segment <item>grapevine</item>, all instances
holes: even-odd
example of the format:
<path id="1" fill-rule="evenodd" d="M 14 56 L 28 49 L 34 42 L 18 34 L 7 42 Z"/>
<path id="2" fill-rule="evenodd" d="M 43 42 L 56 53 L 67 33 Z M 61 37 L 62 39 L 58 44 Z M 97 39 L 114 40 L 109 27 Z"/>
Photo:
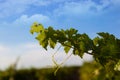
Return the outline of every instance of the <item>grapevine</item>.
<path id="1" fill-rule="evenodd" d="M 44 26 L 43 25 L 38 23 L 34 23 L 31 27 L 30 33 L 31 32 L 32 34 L 36 33 L 37 34 L 36 38 L 41 46 L 45 49 L 47 50 L 48 45 L 49 46 L 54 49 L 56 45 L 56 44 L 60 43 L 66 53 L 67 54 L 72 48 L 72 54 L 80 56 L 82 58 L 85 52 L 86 53 L 92 55 L 93 55 L 94 59 L 108 70 L 112 70 L 116 69 L 114 70 L 119 69 L 114 67 L 120 65 L 120 39 L 115 37 L 113 34 L 110 34 L 106 32 L 100 32 L 96 34 L 99 35 L 92 39 L 85 33 L 81 34 L 77 32 L 79 31 L 73 28 L 68 29 L 64 30 L 65 29 L 56 30 L 52 28 L 54 27 L 49 26 L 48 28 L 44 28 Z M 58 65 L 53 58 L 53 60 L 57 67 Z M 88 52 L 91 50 L 92 50 L 92 52 Z"/>

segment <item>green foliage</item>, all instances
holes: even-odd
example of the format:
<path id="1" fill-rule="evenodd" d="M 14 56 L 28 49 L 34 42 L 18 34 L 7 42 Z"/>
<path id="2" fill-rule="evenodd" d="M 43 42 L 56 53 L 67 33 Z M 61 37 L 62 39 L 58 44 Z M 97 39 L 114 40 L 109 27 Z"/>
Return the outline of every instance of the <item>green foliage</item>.
<path id="1" fill-rule="evenodd" d="M 94 45 L 98 45 L 93 48 L 94 55 L 93 55 L 96 60 L 105 67 L 109 70 L 112 71 L 114 68 L 116 64 L 120 59 L 120 45 L 119 47 L 120 44 L 118 43 L 120 40 L 116 38 L 114 38 L 116 37 L 108 33 L 105 33 L 101 32 L 103 33 L 98 33 L 99 37 L 97 37 L 93 39 Z"/>
<path id="2" fill-rule="evenodd" d="M 33 33 L 37 33 L 37 35 L 36 39 L 39 41 L 40 45 L 47 50 L 48 45 L 49 46 L 54 49 L 56 44 L 59 43 L 64 47 L 64 50 L 67 54 L 71 49 L 73 50 L 73 54 L 76 55 L 80 56 L 82 58 L 84 53 L 89 53 L 87 54 L 93 55 L 94 59 L 108 70 L 108 72 L 110 71 L 114 71 L 115 66 L 117 65 L 120 59 L 120 39 L 116 38 L 114 35 L 107 33 L 102 32 L 98 33 L 97 32 L 98 36 L 92 39 L 86 34 L 85 33 L 83 34 L 78 33 L 78 30 L 76 30 L 72 28 L 66 30 L 60 29 L 62 30 L 55 30 L 51 27 L 45 28 L 40 24 L 36 23 L 32 25 L 31 30 L 32 35 Z M 92 53 L 90 53 L 87 51 L 92 50 Z"/>
<path id="3" fill-rule="evenodd" d="M 120 72 L 120 59 L 115 66 L 114 69 L 114 70 L 118 71 L 119 70 Z"/>
<path id="4" fill-rule="evenodd" d="M 59 43 L 63 46 L 66 53 L 68 53 L 70 49 L 73 49 L 73 54 L 80 55 L 82 57 L 84 52 L 88 52 L 87 51 L 92 49 L 92 47 L 91 47 L 93 43 L 91 39 L 89 38 L 87 34 L 79 34 L 78 31 L 72 28 L 65 30 L 61 29 L 63 30 L 54 30 L 52 27 L 44 28 L 43 27 L 41 24 L 34 23 L 31 28 L 30 32 L 33 34 L 33 33 L 37 33 L 38 34 L 36 38 L 42 46 L 44 48 L 47 50 L 47 46 L 51 46 L 49 47 L 54 48 L 57 43 Z"/>
<path id="5" fill-rule="evenodd" d="M 8 74 L 10 73 L 6 70 L 4 71 L 0 71 L 0 80 L 79 80 L 79 75 L 80 77 L 79 72 L 77 72 L 79 69 L 79 67 L 65 67 L 63 68 L 62 68 L 58 71 L 56 76 L 54 76 L 53 71 L 54 73 L 54 68 L 49 68 L 37 69 L 33 68 L 29 69 L 24 69 L 16 70 L 16 72 L 13 76 L 13 79 L 10 79 L 11 74 Z"/>
<path id="6" fill-rule="evenodd" d="M 105 68 L 98 63 L 94 61 L 95 62 L 88 63 L 84 63 L 82 67 L 81 65 L 80 72 L 81 76 L 80 74 L 80 80 L 120 80 L 120 72 L 118 71 L 114 71 L 108 72 L 107 69 L 103 69 Z"/>

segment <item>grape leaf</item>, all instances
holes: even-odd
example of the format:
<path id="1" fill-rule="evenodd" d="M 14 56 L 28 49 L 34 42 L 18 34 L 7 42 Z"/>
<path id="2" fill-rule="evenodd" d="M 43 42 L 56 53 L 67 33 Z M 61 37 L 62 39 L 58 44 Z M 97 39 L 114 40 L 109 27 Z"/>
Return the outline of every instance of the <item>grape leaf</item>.
<path id="1" fill-rule="evenodd" d="M 66 42 L 64 45 L 64 50 L 67 54 L 71 48 L 71 42 Z"/>
<path id="2" fill-rule="evenodd" d="M 31 34 L 34 34 L 34 32 L 38 33 L 44 31 L 44 26 L 43 28 L 42 24 L 39 24 L 35 22 L 31 27 L 31 31 L 30 29 Z"/>

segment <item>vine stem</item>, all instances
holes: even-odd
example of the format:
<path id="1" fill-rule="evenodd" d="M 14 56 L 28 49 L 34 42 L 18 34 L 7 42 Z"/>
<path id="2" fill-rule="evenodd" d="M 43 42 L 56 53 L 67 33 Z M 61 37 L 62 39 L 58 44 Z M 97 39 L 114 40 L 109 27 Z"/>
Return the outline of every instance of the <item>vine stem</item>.
<path id="1" fill-rule="evenodd" d="M 72 53 L 59 64 L 57 62 L 55 59 L 55 56 L 62 46 L 60 45 L 53 55 L 52 56 L 52 60 L 56 67 L 56 69 L 54 73 L 55 76 L 57 72 L 66 61 L 71 57 Z"/>
<path id="2" fill-rule="evenodd" d="M 72 55 L 72 53 L 66 58 L 58 65 L 57 66 L 56 70 L 55 70 L 54 74 L 55 76 L 57 72 L 61 67 Z"/>
<path id="3" fill-rule="evenodd" d="M 62 46 L 59 46 L 58 48 L 52 56 L 52 60 L 55 65 L 58 66 L 58 64 L 55 59 L 55 56 L 59 50 Z"/>

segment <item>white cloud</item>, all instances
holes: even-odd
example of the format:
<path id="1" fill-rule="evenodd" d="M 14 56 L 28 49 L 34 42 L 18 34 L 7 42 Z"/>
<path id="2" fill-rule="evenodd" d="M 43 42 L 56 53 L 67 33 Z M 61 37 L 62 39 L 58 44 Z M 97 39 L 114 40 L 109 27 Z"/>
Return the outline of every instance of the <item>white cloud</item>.
<path id="1" fill-rule="evenodd" d="M 0 45 L 0 53 L 5 52 L 9 49 L 4 47 L 5 46 Z"/>
<path id="2" fill-rule="evenodd" d="M 6 22 L 2 22 L 0 25 L 2 28 L 2 26 L 10 28 L 11 27 L 18 27 L 19 28 L 23 26 L 26 27 L 24 26 L 29 26 L 29 27 L 35 22 L 37 22 L 48 25 L 48 24 L 52 23 L 52 22 L 49 17 L 41 14 L 35 14 L 31 16 L 26 15 L 22 15 L 14 21 L 10 23 Z"/>
<path id="3" fill-rule="evenodd" d="M 26 25 L 30 25 L 34 22 L 38 22 L 44 24 L 49 24 L 51 22 L 49 17 L 41 14 L 35 14 L 33 15 L 28 17 L 27 15 L 23 15 L 19 18 L 14 21 L 13 24 L 16 25 L 21 25 L 19 24 Z"/>
<path id="4" fill-rule="evenodd" d="M 14 46 L 9 46 L 9 51 L 6 52 L 7 49 L 8 51 L 8 45 L 7 47 L 5 46 L 0 48 L 1 49 L 0 54 L 1 52 L 0 57 L 0 69 L 4 69 L 6 68 L 15 62 L 18 57 L 20 57 L 20 59 L 18 63 L 17 68 L 22 68 L 37 67 L 47 67 L 54 66 L 52 59 L 52 56 L 56 49 L 54 50 L 49 48 L 48 51 L 45 50 L 38 45 L 40 44 L 32 43 L 25 43 L 27 44 L 22 44 Z M 82 61 L 80 57 L 72 55 L 67 61 L 66 63 L 65 61 L 65 65 L 81 65 L 82 63 Z M 65 51 L 62 50 L 58 51 L 58 52 L 55 57 L 55 60 L 59 63 L 63 61 L 69 54 L 68 55 L 63 52 Z"/>
<path id="5" fill-rule="evenodd" d="M 66 2 L 65 4 L 60 6 L 59 8 L 55 10 L 55 13 L 57 13 L 57 15 L 73 15 L 78 14 L 76 15 L 80 14 L 83 14 L 87 12 L 88 12 L 90 6 L 94 4 L 90 2 Z M 88 5 L 88 3 L 89 3 L 89 4 Z"/>
<path id="6" fill-rule="evenodd" d="M 7 68 L 10 64 L 14 62 L 15 58 L 15 56 L 13 56 L 10 54 L 9 53 L 11 52 L 11 48 L 4 46 L 0 44 L 0 69 L 4 69 Z"/>
<path id="7" fill-rule="evenodd" d="M 105 8 L 108 8 L 112 6 L 113 7 L 115 7 L 111 4 L 114 4 L 120 1 L 117 1 L 113 0 L 115 1 L 107 0 L 103 0 L 99 1 L 102 3 L 100 4 L 98 4 L 98 3 L 91 0 L 86 0 L 84 1 L 74 2 L 74 1 L 63 3 L 65 4 L 61 4 L 61 6 L 54 11 L 54 14 L 57 14 L 59 16 L 63 15 L 70 16 L 84 16 L 82 15 L 87 16 L 96 15 L 104 13 L 106 11 L 108 10 Z"/>
<path id="8" fill-rule="evenodd" d="M 7 0 L 5 1 L 0 3 L 1 7 L 0 8 L 0 18 L 8 17 L 9 16 L 13 16 L 19 14 L 21 14 L 27 10 L 30 10 L 31 6 L 40 6 L 38 7 L 44 6 L 51 7 L 52 4 L 56 4 L 61 5 L 58 9 L 56 6 L 55 14 L 63 15 L 64 14 L 68 15 L 69 13 L 69 15 L 72 14 L 70 15 L 75 14 L 79 15 L 82 14 L 91 14 L 95 13 L 93 14 L 97 13 L 93 11 L 98 11 L 98 13 L 103 11 L 103 9 L 107 7 L 111 4 L 118 5 L 120 4 L 120 1 L 118 0 L 101 0 L 101 3 L 103 4 L 98 4 L 96 3 L 92 0 L 79 0 L 81 1 L 67 0 L 68 1 L 64 0 L 31 0 L 33 1 L 25 0 Z M 52 13 L 51 11 L 50 13 Z"/>
<path id="9" fill-rule="evenodd" d="M 34 40 L 31 34 L 31 37 L 30 35 L 30 31 L 29 33 L 30 27 L 34 22 L 42 23 L 44 26 L 49 26 L 52 22 L 49 17 L 41 14 L 35 14 L 31 16 L 25 15 L 23 15 L 15 20 L 16 21 L 11 22 L 7 22 L 3 21 L 5 22 L 0 22 L 0 27 L 2 27 L 0 30 L 0 34 L 1 38 L 0 42 L 3 43 L 7 44 L 11 43 L 9 44 L 21 43 L 27 41 L 31 41 L 32 39 Z"/>
<path id="10" fill-rule="evenodd" d="M 47 5 L 51 3 L 49 0 L 31 0 L 33 1 L 27 0 L 7 0 L 5 1 L 0 3 L 0 7 L 1 5 L 0 10 L 1 14 L 0 12 L 0 18 L 2 18 L 16 15 L 17 14 L 21 14 L 22 13 L 31 7 L 31 5 L 38 6 L 43 6 Z"/>
<path id="11" fill-rule="evenodd" d="M 18 14 L 20 14 L 26 11 L 26 10 L 30 10 L 31 9 L 31 5 L 34 6 L 40 6 L 38 7 L 45 6 L 49 6 L 51 4 L 62 2 L 64 2 L 64 0 L 60 1 L 61 0 L 30 0 L 32 1 L 28 0 L 4 0 L 6 1 L 1 1 L 0 4 L 0 18 L 9 17 L 10 16 L 14 16 Z"/>
<path id="12" fill-rule="evenodd" d="M 0 56 L 0 69 L 4 70 L 5 69 L 9 67 L 13 62 L 14 64 L 14 62 L 16 58 L 15 57 L 11 57 L 6 55 L 7 56 Z"/>
<path id="13" fill-rule="evenodd" d="M 17 1 L 13 1 L 15 0 L 11 1 L 13 0 L 8 0 L 3 3 L 0 3 L 1 7 L 0 8 L 1 13 L 0 14 L 0 18 L 3 18 L 7 16 L 13 15 L 14 16 L 16 14 L 21 13 L 26 10 L 27 6 L 24 5 L 26 4 L 21 3 L 17 3 Z"/>
<path id="14" fill-rule="evenodd" d="M 88 62 L 93 61 L 93 56 L 86 53 L 85 53 L 83 57 L 83 61 Z"/>

